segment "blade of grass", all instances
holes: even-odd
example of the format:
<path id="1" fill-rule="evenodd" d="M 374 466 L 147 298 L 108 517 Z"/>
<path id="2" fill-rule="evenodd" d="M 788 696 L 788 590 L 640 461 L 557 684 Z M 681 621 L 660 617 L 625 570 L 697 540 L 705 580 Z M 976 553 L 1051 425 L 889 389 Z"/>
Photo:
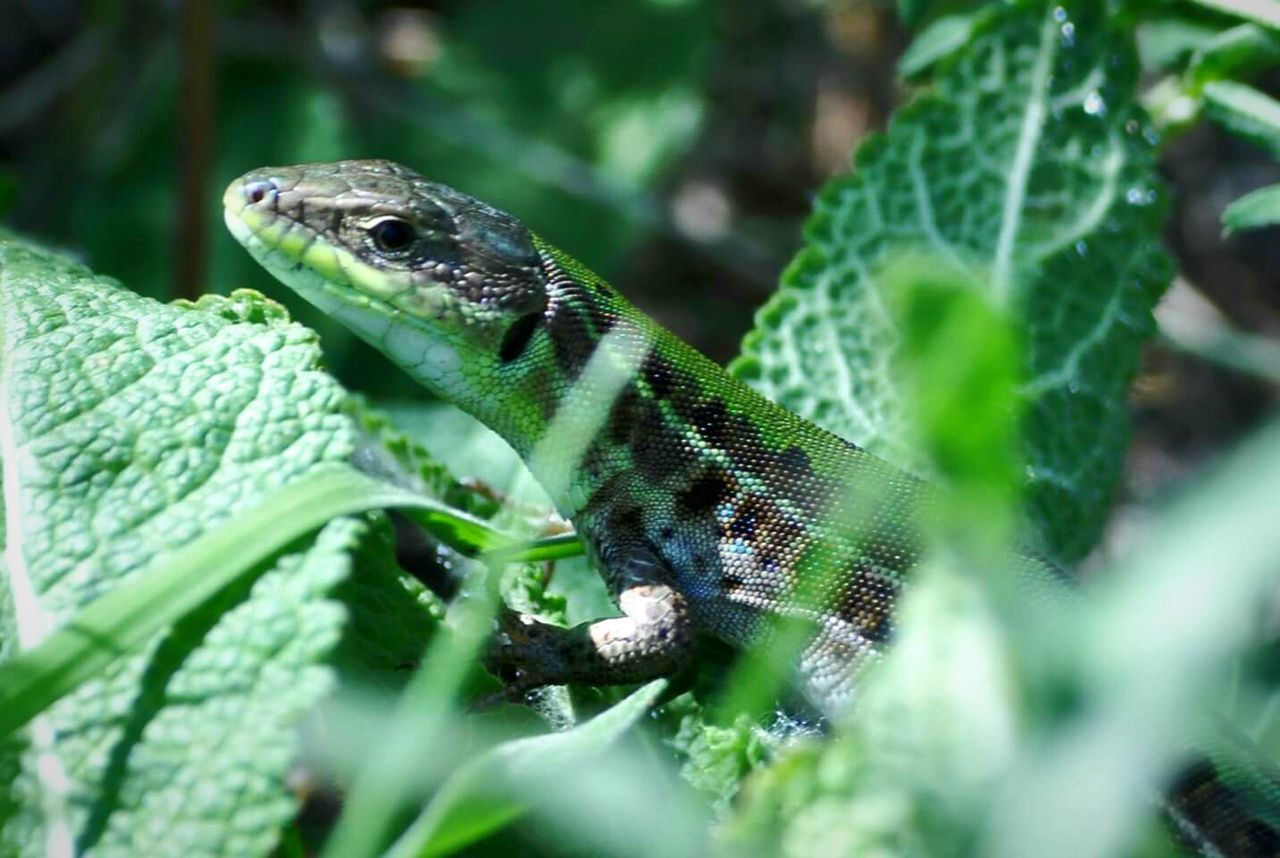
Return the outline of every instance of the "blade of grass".
<path id="1" fill-rule="evenodd" d="M 540 782 L 554 780 L 555 774 L 586 763 L 597 757 L 649 710 L 666 686 L 666 680 L 654 680 L 594 719 L 571 730 L 507 742 L 469 761 L 450 778 L 422 813 L 390 850 L 387 858 L 411 858 L 447 854 L 485 837 L 524 813 L 530 803 L 517 797 Z"/>
<path id="2" fill-rule="evenodd" d="M 448 620 L 450 634 L 437 636 L 428 649 L 422 663 L 399 698 L 387 728 L 347 791 L 342 813 L 322 853 L 329 858 L 359 858 L 380 854 L 385 836 L 405 800 L 408 788 L 436 740 L 447 727 L 452 707 L 484 641 L 490 635 L 497 602 L 495 587 L 479 587 L 472 597 L 458 600 L 450 609 Z"/>
<path id="3" fill-rule="evenodd" d="M 231 584 L 269 568 L 263 561 L 335 517 L 391 507 L 423 510 L 438 527 L 448 530 L 452 511 L 431 500 L 372 479 L 348 467 L 338 465 L 316 469 L 267 498 L 265 502 L 206 533 L 179 550 L 157 557 L 135 580 L 97 599 L 41 644 L 0 666 L 0 738 L 7 736 L 62 697 L 100 673 L 114 660 L 139 650 L 153 636 Z M 473 534 L 467 527 L 451 531 Z"/>
<path id="4" fill-rule="evenodd" d="M 569 533 L 523 542 L 516 542 L 509 545 L 493 548 L 483 554 L 481 558 L 490 563 L 540 562 L 563 559 L 579 556 L 583 553 L 583 546 L 575 533 Z"/>
<path id="5" fill-rule="evenodd" d="M 1195 0 L 1199 5 L 1244 19 L 1253 21 L 1273 29 L 1280 29 L 1280 4 L 1274 0 Z"/>

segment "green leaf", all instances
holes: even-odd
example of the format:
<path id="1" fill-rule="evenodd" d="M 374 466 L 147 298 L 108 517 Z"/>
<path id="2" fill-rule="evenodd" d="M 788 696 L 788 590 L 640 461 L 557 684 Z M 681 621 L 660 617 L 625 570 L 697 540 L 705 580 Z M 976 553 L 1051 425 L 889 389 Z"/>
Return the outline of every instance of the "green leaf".
<path id="1" fill-rule="evenodd" d="M 1261 24 L 1270 28 L 1280 30 L 1280 5 L 1270 0 L 1212 0 L 1193 0 L 1198 4 L 1207 8 Z"/>
<path id="2" fill-rule="evenodd" d="M 396 561 L 396 535 L 388 516 L 375 516 L 353 559 L 353 567 L 360 572 L 344 580 L 333 594 L 347 609 L 349 616 L 343 640 L 334 658 L 342 667 L 354 668 L 358 673 L 376 672 L 383 678 L 390 672 L 404 677 L 406 668 L 418 662 L 445 615 L 445 606 L 442 600 L 418 580 L 405 572 Z"/>
<path id="3" fill-rule="evenodd" d="M 446 502 L 451 507 L 479 518 L 491 518 L 500 508 L 500 503 L 453 475 L 469 473 L 431 451 L 413 435 L 405 431 L 399 415 L 393 423 L 390 415 L 370 405 L 359 394 L 353 394 L 349 399 L 346 411 L 354 418 L 360 431 L 360 438 L 352 461 L 359 470 L 372 476 Z M 440 421 L 427 418 L 418 421 L 417 427 L 423 438 L 438 440 L 441 435 L 451 439 L 449 429 Z M 442 405 L 434 410 L 433 416 L 457 409 Z M 448 443 L 441 443 L 442 448 L 449 449 Z"/>
<path id="4" fill-rule="evenodd" d="M 909 80 L 928 70 L 944 58 L 961 49 L 970 40 L 979 12 L 945 16 L 933 22 L 915 38 L 899 60 L 898 73 Z"/>
<path id="5" fill-rule="evenodd" d="M 663 706 L 663 717 L 674 719 L 674 733 L 667 741 L 683 758 L 681 776 L 702 793 L 714 799 L 719 807 L 726 809 L 739 791 L 743 778 L 768 759 L 775 744 L 772 737 L 753 719 L 743 712 L 727 726 L 712 722 L 690 694 L 684 694 Z"/>
<path id="6" fill-rule="evenodd" d="M 1280 185 L 1272 185 L 1254 191 L 1232 202 L 1223 212 L 1222 220 L 1226 234 L 1240 230 L 1253 229 L 1280 224 Z"/>
<path id="7" fill-rule="evenodd" d="M 1252 87 L 1229 81 L 1216 81 L 1206 85 L 1203 90 L 1204 108 L 1207 116 L 1230 132 L 1262 148 L 1275 156 L 1280 157 L 1280 103 Z"/>
<path id="8" fill-rule="evenodd" d="M 1154 328 L 1150 310 L 1169 280 L 1169 267 L 1157 243 L 1163 218 L 1149 132 L 1133 100 L 1138 75 L 1131 34 L 1114 27 L 1096 3 L 1020 2 L 993 6 L 963 50 L 941 61 L 932 92 L 897 112 L 886 134 L 859 147 L 854 175 L 835 179 L 822 191 L 806 229 L 806 246 L 784 274 L 782 287 L 761 311 L 732 370 L 792 410 L 893 461 L 918 468 L 919 457 L 909 446 L 911 416 L 891 371 L 901 336 L 887 311 L 885 267 L 921 251 L 982 286 L 984 299 L 1019 321 L 1027 357 L 1022 457 L 1028 466 L 1028 509 L 1052 552 L 1066 559 L 1082 556 L 1096 542 L 1122 462 L 1129 430 L 1124 395 L 1137 369 L 1139 349 Z"/>
<path id="9" fill-rule="evenodd" d="M 582 766 L 597 764 L 606 750 L 647 712 L 667 685 L 665 680 L 654 680 L 588 723 L 565 732 L 509 741 L 469 761 L 447 781 L 421 815 L 390 851 L 391 858 L 412 858 L 447 854 L 484 838 L 524 814 L 529 807 L 541 803 L 538 793 L 552 790 L 557 779 Z"/>
<path id="10" fill-rule="evenodd" d="M 21 710 L 85 681 L 0 748 L 0 853 L 11 854 L 88 851 L 100 854 L 261 854 L 269 851 L 297 807 L 285 781 L 295 753 L 295 726 L 332 682 L 325 660 L 341 629 L 342 611 L 327 595 L 346 572 L 358 530 L 353 521 L 335 522 L 318 538 L 297 539 L 369 497 L 340 486 L 340 508 L 322 509 L 303 478 L 318 468 L 341 468 L 355 441 L 352 424 L 339 410 L 345 394 L 323 371 L 314 334 L 288 322 L 280 308 L 251 293 L 174 307 L 146 300 L 60 256 L 5 234 L 0 236 L 0 335 L 3 339 L 0 426 L 5 536 L 0 622 L 6 718 L 21 720 Z"/>
<path id="11" fill-rule="evenodd" d="M 365 742 L 358 768 L 344 780 L 343 811 L 325 843 L 324 854 L 336 858 L 357 858 L 382 854 L 386 833 L 391 830 L 414 782 L 419 781 L 424 770 L 430 772 L 436 759 L 449 759 L 452 750 L 444 749 L 433 755 L 436 746 L 449 742 L 448 730 L 463 683 L 472 672 L 481 647 L 491 633 L 497 605 L 492 587 L 483 587 L 467 598 L 454 599 L 448 617 L 449 633 L 434 636 L 418 667 L 391 709 L 388 721 L 374 741 Z"/>
<path id="12" fill-rule="evenodd" d="M 861 704 L 842 728 L 848 739 L 864 747 L 851 798 L 854 807 L 876 802 L 882 782 L 898 792 L 920 820 L 918 836 L 940 838 L 923 854 L 944 854 L 952 835 L 962 844 L 970 824 L 965 803 L 983 795 L 1016 752 L 1019 726 L 1016 716 L 1017 689 L 998 621 L 979 577 L 938 557 L 922 571 L 920 586 L 906 595 L 902 607 L 902 635 L 898 646 L 888 654 L 883 669 L 868 677 Z M 868 827 L 854 836 L 879 836 L 891 842 L 896 832 Z M 944 828 L 930 814 L 950 816 Z"/>
<path id="13" fill-rule="evenodd" d="M 895 367 L 903 397 L 916 417 L 910 429 L 915 433 L 917 447 L 945 487 L 929 517 L 953 550 L 962 545 L 996 559 L 1016 537 L 1012 513 L 1019 497 L 1020 469 L 1017 454 L 1021 349 L 1007 317 L 994 311 L 982 294 L 980 285 L 959 275 L 942 260 L 914 256 L 883 271 L 882 280 L 893 302 L 889 309 L 902 336 Z"/>
<path id="14" fill-rule="evenodd" d="M 1139 27 L 1136 34 L 1139 52 L 1144 68 L 1162 70 L 1182 69 L 1188 58 L 1216 36 L 1218 28 L 1194 19 L 1179 17 L 1170 17 L 1145 21 Z"/>
<path id="15" fill-rule="evenodd" d="M 1209 82 L 1232 76 L 1241 76 L 1251 71 L 1274 65 L 1280 58 L 1280 34 L 1252 24 L 1244 24 L 1216 34 L 1197 49 L 1185 74 L 1189 88 L 1195 91 Z"/>

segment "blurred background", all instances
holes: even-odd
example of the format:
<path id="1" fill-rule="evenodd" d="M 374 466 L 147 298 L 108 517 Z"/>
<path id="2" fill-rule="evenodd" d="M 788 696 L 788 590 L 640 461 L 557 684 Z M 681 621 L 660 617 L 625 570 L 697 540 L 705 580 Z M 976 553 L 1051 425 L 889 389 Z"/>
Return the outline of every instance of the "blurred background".
<path id="1" fill-rule="evenodd" d="M 595 269 L 659 320 L 721 362 L 728 360 L 800 242 L 810 199 L 828 176 L 848 169 L 850 153 L 909 94 L 894 66 L 911 37 L 891 0 L 720 0 L 355 2 L 351 0 L 0 0 L 0 215 L 6 224 L 71 252 L 143 294 L 169 299 L 252 286 L 285 303 L 301 321 L 320 330 L 330 366 L 343 381 L 384 401 L 423 395 L 397 372 L 379 370 L 381 359 L 278 287 L 223 231 L 219 200 L 225 183 L 253 166 L 371 156 L 394 159 L 509 211 Z M 1156 495 L 1239 437 L 1276 407 L 1280 369 L 1280 234 L 1270 229 L 1224 238 L 1218 218 L 1225 204 L 1254 188 L 1280 181 L 1280 167 L 1272 156 L 1200 122 L 1164 145 L 1162 163 L 1174 203 L 1166 236 L 1183 276 L 1160 314 L 1165 336 L 1152 345 L 1133 398 L 1137 431 L 1124 498 L 1134 502 Z M 1182 38 L 1170 40 L 1157 14 L 1138 35 L 1151 82 L 1195 44 L 1198 8 L 1167 2 Z M 1253 82 L 1274 95 L 1280 90 L 1280 73 Z M 967 4 L 937 0 L 938 9 Z"/>

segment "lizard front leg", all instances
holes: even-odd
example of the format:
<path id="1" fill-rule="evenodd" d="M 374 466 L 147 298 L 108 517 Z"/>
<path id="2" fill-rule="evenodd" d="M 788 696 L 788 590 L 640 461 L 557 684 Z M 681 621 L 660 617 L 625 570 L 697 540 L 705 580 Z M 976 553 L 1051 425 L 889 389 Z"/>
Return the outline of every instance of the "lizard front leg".
<path id="1" fill-rule="evenodd" d="M 627 546 L 599 553 L 611 594 L 624 615 L 586 623 L 567 629 L 545 624 L 529 616 L 506 612 L 500 623 L 499 636 L 488 658 L 488 668 L 506 683 L 510 692 L 518 695 L 543 685 L 566 684 L 610 685 L 640 682 L 675 672 L 687 662 L 692 652 L 693 622 L 687 599 L 675 586 L 667 566 L 645 547 Z"/>

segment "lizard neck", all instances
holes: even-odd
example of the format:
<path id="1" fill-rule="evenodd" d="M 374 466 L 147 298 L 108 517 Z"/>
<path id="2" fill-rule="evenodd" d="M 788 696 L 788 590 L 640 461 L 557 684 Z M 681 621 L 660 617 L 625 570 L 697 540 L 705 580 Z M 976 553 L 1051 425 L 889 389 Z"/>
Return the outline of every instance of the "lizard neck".
<path id="1" fill-rule="evenodd" d="M 491 393 L 466 399 L 451 398 L 503 437 L 519 453 L 563 515 L 574 517 L 601 488 L 632 466 L 623 441 L 605 431 L 612 422 L 646 419 L 631 407 L 644 394 L 646 373 L 662 363 L 671 338 L 597 276 L 557 250 L 539 241 L 547 282 L 548 306 L 519 356 L 500 367 Z"/>
<path id="2" fill-rule="evenodd" d="M 811 456 L 795 443 L 809 435 L 799 418 L 775 405 L 649 319 L 593 273 L 552 247 L 538 242 L 547 278 L 548 306 L 522 357 L 505 368 L 499 394 L 465 406 L 516 449 L 562 513 L 571 518 L 588 508 L 634 505 L 637 494 L 650 498 L 688 498 L 690 509 L 670 511 L 693 514 L 747 492 L 766 493 L 767 474 L 755 475 L 751 469 L 785 468 L 797 481 L 814 483 Z M 831 437 L 834 446 L 848 447 Z"/>
<path id="3" fill-rule="evenodd" d="M 838 462 L 862 451 L 817 429 L 768 400 L 648 318 L 594 274 L 558 250 L 538 241 L 547 280 L 548 306 L 520 356 L 499 368 L 483 395 L 450 397 L 503 437 L 522 457 L 562 514 L 572 519 L 588 509 L 594 514 L 639 503 L 672 505 L 666 513 L 687 520 L 714 513 L 722 515 L 738 501 L 771 497 L 780 479 L 819 506 L 833 498 L 838 486 L 828 485 Z"/>

